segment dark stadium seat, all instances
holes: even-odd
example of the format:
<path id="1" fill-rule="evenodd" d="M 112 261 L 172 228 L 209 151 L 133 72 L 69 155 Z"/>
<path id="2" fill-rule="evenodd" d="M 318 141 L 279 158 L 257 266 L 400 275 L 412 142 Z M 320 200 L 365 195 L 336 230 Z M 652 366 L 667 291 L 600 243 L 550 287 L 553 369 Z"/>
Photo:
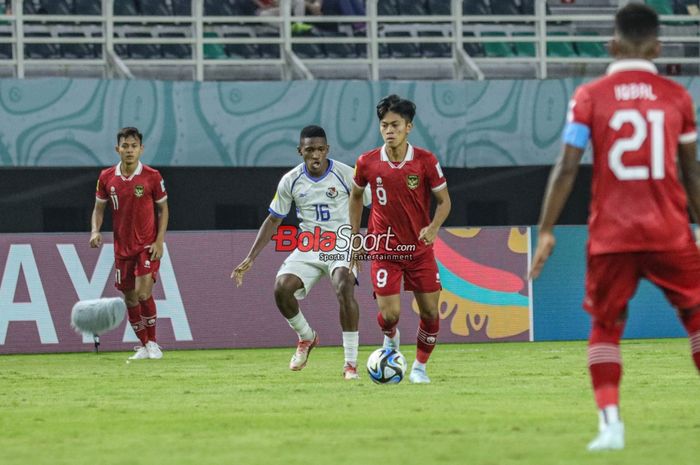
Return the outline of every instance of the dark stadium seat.
<path id="1" fill-rule="evenodd" d="M 59 48 L 56 44 L 33 43 L 24 45 L 24 53 L 26 58 L 36 58 L 47 59 L 58 58 L 60 57 Z M 51 37 L 50 32 L 28 32 L 24 35 L 27 37 Z"/>
<path id="2" fill-rule="evenodd" d="M 466 42 L 462 44 L 465 51 L 469 56 L 474 57 L 483 57 L 484 55 L 483 47 L 479 43 L 471 42 Z M 463 36 L 471 38 L 475 37 L 473 33 L 469 32 L 464 32 Z"/>
<path id="3" fill-rule="evenodd" d="M 235 59 L 260 58 L 256 44 L 225 44 L 225 51 L 228 56 Z M 250 30 L 252 28 L 245 28 L 238 31 L 228 32 L 224 34 L 224 37 L 231 38 L 255 38 L 254 32 Z"/>
<path id="4" fill-rule="evenodd" d="M 94 46 L 93 44 L 81 43 L 72 43 L 68 44 L 61 44 L 60 47 L 62 57 L 74 59 L 89 59 L 95 57 Z M 85 34 L 78 32 L 59 32 L 58 37 L 69 37 L 86 38 Z"/>
<path id="5" fill-rule="evenodd" d="M 177 16 L 189 16 L 193 13 L 191 8 L 192 4 L 191 0 L 172 0 L 172 5 L 173 13 Z"/>
<path id="6" fill-rule="evenodd" d="M 182 43 L 184 44 L 161 44 L 161 51 L 163 58 L 170 59 L 184 59 L 192 57 L 192 52 L 191 45 Z M 181 32 L 162 32 L 157 35 L 162 38 L 186 38 L 186 34 Z"/>
<path id="7" fill-rule="evenodd" d="M 432 58 L 445 58 L 451 56 L 451 47 L 449 43 L 420 43 L 421 56 Z M 443 38 L 445 37 L 443 33 L 439 31 L 423 31 L 419 30 L 418 33 L 419 37 L 439 37 Z"/>
<path id="8" fill-rule="evenodd" d="M 535 13 L 535 0 L 521 0 L 520 7 L 520 14 L 527 15 L 534 15 Z"/>
<path id="9" fill-rule="evenodd" d="M 378 15 L 386 15 L 384 16 L 398 15 L 399 11 L 397 6 L 395 0 L 378 0 L 377 11 Z"/>
<path id="10" fill-rule="evenodd" d="M 425 0 L 396 0 L 395 3 L 400 15 L 404 15 L 419 16 L 428 14 L 428 9 Z"/>
<path id="11" fill-rule="evenodd" d="M 138 3 L 140 14 L 150 16 L 172 16 L 173 14 L 172 10 L 165 0 L 139 0 Z"/>
<path id="12" fill-rule="evenodd" d="M 8 43 L 0 43 L 0 59 L 11 59 L 13 56 L 13 51 L 12 44 Z M 11 32 L 0 32 L 0 37 L 5 38 L 13 37 Z"/>
<path id="13" fill-rule="evenodd" d="M 69 15 L 73 13 L 71 9 L 66 0 L 41 0 L 40 4 L 43 11 L 43 13 L 53 15 Z"/>
<path id="14" fill-rule="evenodd" d="M 229 0 L 204 0 L 204 16 L 234 16 L 235 12 L 233 3 Z"/>
<path id="15" fill-rule="evenodd" d="M 114 0 L 113 14 L 119 16 L 135 16 L 139 15 L 135 0 Z"/>
<path id="16" fill-rule="evenodd" d="M 38 6 L 34 1 L 35 0 L 24 0 L 23 3 L 23 14 L 27 15 L 38 14 L 39 7 Z"/>
<path id="17" fill-rule="evenodd" d="M 482 0 L 463 0 L 463 15 L 487 15 L 491 14 L 491 10 L 489 6 Z"/>
<path id="18" fill-rule="evenodd" d="M 144 59 L 159 58 L 161 55 L 160 44 L 127 44 L 129 58 L 140 59 Z M 128 38 L 153 38 L 152 34 L 145 32 L 128 32 L 124 35 Z"/>
<path id="19" fill-rule="evenodd" d="M 355 44 L 347 43 L 337 43 L 333 44 L 325 43 L 324 47 L 326 54 L 329 58 L 357 58 L 357 50 Z M 342 33 L 324 32 L 320 35 L 324 37 L 350 37 L 347 35 Z"/>
<path id="20" fill-rule="evenodd" d="M 491 12 L 495 15 L 517 15 L 521 14 L 520 7 L 512 0 L 500 0 L 490 2 Z"/>
<path id="21" fill-rule="evenodd" d="M 441 0 L 427 0 L 427 5 L 429 14 L 434 15 L 451 15 L 451 5 L 449 1 Z"/>
<path id="22" fill-rule="evenodd" d="M 407 43 L 394 43 L 388 44 L 390 55 L 395 58 L 413 58 L 421 56 L 420 51 L 416 43 L 409 42 Z M 411 37 L 411 33 L 404 31 L 390 31 L 385 34 L 386 37 Z"/>
<path id="23" fill-rule="evenodd" d="M 325 52 L 322 45 L 318 44 L 306 43 L 300 44 L 293 44 L 292 49 L 295 54 L 301 58 L 325 58 L 326 56 Z M 312 29 L 306 33 L 300 34 L 296 34 L 295 37 L 319 37 L 317 33 Z"/>
<path id="24" fill-rule="evenodd" d="M 102 0 L 73 0 L 73 10 L 75 14 L 80 15 L 101 15 L 102 5 Z"/>
<path id="25" fill-rule="evenodd" d="M 276 44 L 258 44 L 258 50 L 262 58 L 280 58 L 281 56 L 280 45 Z M 279 32 L 274 28 L 263 26 L 256 29 L 256 36 L 263 38 L 267 37 L 269 38 L 273 37 L 278 38 L 280 37 Z"/>

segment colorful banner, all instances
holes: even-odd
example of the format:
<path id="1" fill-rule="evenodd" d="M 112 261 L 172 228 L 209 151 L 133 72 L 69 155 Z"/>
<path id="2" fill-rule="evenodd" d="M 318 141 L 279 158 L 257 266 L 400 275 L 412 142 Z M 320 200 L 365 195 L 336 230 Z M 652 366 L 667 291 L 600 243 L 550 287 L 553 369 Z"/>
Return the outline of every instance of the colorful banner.
<path id="1" fill-rule="evenodd" d="M 275 252 L 270 243 L 247 274 L 242 287 L 237 288 L 229 277 L 232 270 L 246 255 L 256 235 L 255 231 L 230 232 L 170 232 L 154 293 L 158 309 L 158 340 L 165 350 L 180 348 L 222 348 L 294 346 L 296 337 L 276 308 L 273 295 L 274 276 L 287 253 Z M 88 248 L 88 234 L 7 234 L 0 237 L 0 353 L 26 353 L 92 351 L 92 338 L 76 334 L 70 326 L 70 312 L 75 301 L 121 295 L 113 286 L 114 273 L 113 252 L 110 235 L 105 235 L 105 245 L 100 249 Z M 435 249 L 444 289 L 440 299 L 441 342 L 526 341 L 530 339 L 530 297 L 525 277 L 527 266 L 527 228 L 494 228 L 472 229 L 448 228 L 441 231 Z M 338 321 L 338 305 L 329 280 L 323 278 L 300 304 L 306 318 L 319 334 L 322 345 L 341 345 L 341 331 Z M 376 322 L 377 308 L 367 276 L 361 271 L 356 295 L 361 311 L 360 344 L 381 344 L 382 335 Z M 411 293 L 403 292 L 401 326 L 403 344 L 413 344 L 418 322 L 417 306 Z M 120 327 L 102 336 L 102 350 L 128 350 L 137 342 L 126 318 Z"/>

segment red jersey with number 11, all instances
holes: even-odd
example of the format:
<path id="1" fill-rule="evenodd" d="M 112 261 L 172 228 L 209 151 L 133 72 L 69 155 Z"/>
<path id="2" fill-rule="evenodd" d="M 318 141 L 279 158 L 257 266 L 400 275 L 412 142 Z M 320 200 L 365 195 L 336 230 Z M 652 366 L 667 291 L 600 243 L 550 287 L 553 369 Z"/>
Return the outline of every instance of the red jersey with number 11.
<path id="1" fill-rule="evenodd" d="M 589 220 L 589 255 L 620 252 L 681 250 L 692 239 L 687 211 L 687 196 L 679 178 L 677 162 L 677 148 L 679 143 L 690 143 L 697 139 L 695 116 L 692 100 L 688 93 L 680 84 L 658 75 L 654 64 L 644 60 L 622 60 L 611 64 L 605 77 L 579 87 L 570 103 L 569 122 L 585 126 L 589 129 L 593 150 L 593 174 Z"/>

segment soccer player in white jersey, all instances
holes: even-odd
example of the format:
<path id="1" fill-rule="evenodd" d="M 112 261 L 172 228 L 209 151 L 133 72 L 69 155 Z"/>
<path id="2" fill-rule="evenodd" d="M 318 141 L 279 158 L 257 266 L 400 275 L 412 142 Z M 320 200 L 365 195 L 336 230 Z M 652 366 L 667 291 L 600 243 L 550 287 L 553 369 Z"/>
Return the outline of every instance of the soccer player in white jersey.
<path id="1" fill-rule="evenodd" d="M 348 201 L 352 186 L 353 168 L 328 158 L 329 147 L 324 129 L 318 126 L 307 126 L 301 131 L 298 152 L 304 161 L 283 176 L 269 208 L 269 215 L 262 224 L 247 256 L 233 271 L 231 276 L 239 287 L 242 283 L 244 274 L 251 269 L 256 258 L 268 243 L 291 208 L 292 200 L 296 205 L 301 231 L 313 231 L 317 227 L 323 232 L 335 232 L 343 225 L 349 224 Z M 300 338 L 297 347 L 288 367 L 294 371 L 302 370 L 307 362 L 310 351 L 319 343 L 319 336 L 310 326 L 299 307 L 298 299 L 303 299 L 323 275 L 329 275 L 339 303 L 345 361 L 343 375 L 346 380 L 358 379 L 357 360 L 359 340 L 358 326 L 359 310 L 354 296 L 355 274 L 349 268 L 349 254 L 344 254 L 341 260 L 321 260 L 320 252 L 296 250 L 292 252 L 279 269 L 275 282 L 274 295 L 279 310 Z M 371 194 L 368 190 L 365 195 L 365 206 L 370 204 Z"/>

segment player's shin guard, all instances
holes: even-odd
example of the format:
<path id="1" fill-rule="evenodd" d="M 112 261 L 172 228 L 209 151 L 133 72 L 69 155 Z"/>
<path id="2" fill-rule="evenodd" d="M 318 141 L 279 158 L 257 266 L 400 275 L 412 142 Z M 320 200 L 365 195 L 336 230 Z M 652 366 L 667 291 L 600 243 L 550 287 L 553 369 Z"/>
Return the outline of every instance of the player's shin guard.
<path id="1" fill-rule="evenodd" d="M 681 312 L 681 320 L 689 336 L 692 357 L 696 367 L 700 371 L 700 306 L 692 309 Z"/>
<path id="2" fill-rule="evenodd" d="M 377 316 L 377 320 L 380 327 L 384 335 L 389 338 L 393 338 L 396 334 L 396 329 L 398 324 L 399 318 L 392 322 L 386 322 L 381 313 L 382 312 L 378 312 Z"/>
<path id="3" fill-rule="evenodd" d="M 156 328 L 157 314 L 156 305 L 154 300 L 152 296 L 147 299 L 140 302 L 141 304 L 141 316 L 142 316 L 144 325 L 146 329 L 147 335 L 149 341 L 156 341 Z"/>
<path id="4" fill-rule="evenodd" d="M 619 406 L 619 389 L 622 373 L 622 362 L 620 348 L 620 340 L 624 327 L 624 323 L 606 324 L 594 321 L 589 341 L 588 352 L 588 364 L 597 406 L 602 410 L 609 406 Z"/>
<path id="5" fill-rule="evenodd" d="M 439 316 L 437 316 L 432 320 L 422 316 L 417 333 L 417 347 L 416 360 L 421 363 L 425 364 L 428 360 L 436 344 L 439 331 Z"/>
<path id="6" fill-rule="evenodd" d="M 141 305 L 138 305 L 134 307 L 128 307 L 127 309 L 129 321 L 134 331 L 140 342 L 144 345 L 148 342 L 148 338 L 146 328 L 142 320 L 141 309 Z"/>

